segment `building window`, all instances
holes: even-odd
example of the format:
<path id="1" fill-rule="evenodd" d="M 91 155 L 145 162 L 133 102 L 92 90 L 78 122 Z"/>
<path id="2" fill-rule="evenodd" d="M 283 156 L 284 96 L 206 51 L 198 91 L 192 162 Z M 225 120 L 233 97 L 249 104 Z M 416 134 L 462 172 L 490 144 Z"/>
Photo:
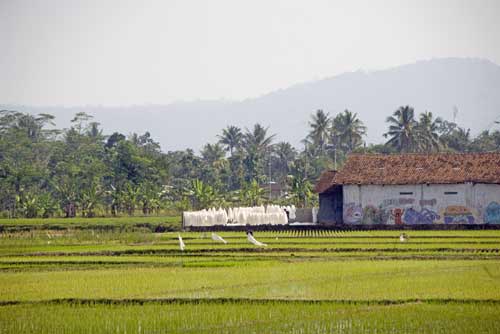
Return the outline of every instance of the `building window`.
<path id="1" fill-rule="evenodd" d="M 400 195 L 413 195 L 413 192 L 400 192 Z"/>
<path id="2" fill-rule="evenodd" d="M 458 193 L 459 192 L 447 191 L 443 193 L 446 195 L 457 195 Z"/>

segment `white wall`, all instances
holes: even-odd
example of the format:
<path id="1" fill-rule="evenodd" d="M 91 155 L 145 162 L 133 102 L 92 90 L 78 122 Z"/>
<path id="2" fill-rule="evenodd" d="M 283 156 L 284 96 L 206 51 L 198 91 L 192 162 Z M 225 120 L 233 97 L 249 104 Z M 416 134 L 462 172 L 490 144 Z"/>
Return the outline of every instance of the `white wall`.
<path id="1" fill-rule="evenodd" d="M 447 223 L 484 223 L 485 214 L 487 213 L 487 222 L 496 223 L 500 208 L 500 184 L 479 184 L 466 183 L 462 184 L 403 185 L 343 185 L 344 205 L 344 223 L 364 223 L 369 224 L 373 223 L 396 224 L 401 223 L 410 224 Z"/>

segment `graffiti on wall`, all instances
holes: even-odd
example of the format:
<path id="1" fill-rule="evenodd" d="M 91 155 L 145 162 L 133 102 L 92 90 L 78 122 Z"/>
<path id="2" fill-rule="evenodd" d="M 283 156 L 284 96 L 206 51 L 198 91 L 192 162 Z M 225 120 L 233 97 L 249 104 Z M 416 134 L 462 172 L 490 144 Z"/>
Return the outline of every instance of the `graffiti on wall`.
<path id="1" fill-rule="evenodd" d="M 351 202 L 353 203 L 348 203 L 344 205 L 344 207 L 343 218 L 345 223 L 353 224 L 361 222 L 363 217 L 363 211 L 361 206 L 362 205 Z"/>
<path id="2" fill-rule="evenodd" d="M 488 224 L 500 224 L 500 205 L 496 202 L 492 202 L 486 207 L 484 215 L 484 222 Z"/>
<path id="3" fill-rule="evenodd" d="M 380 208 L 378 208 L 372 205 L 368 205 L 363 208 L 363 214 L 362 223 L 365 224 L 385 224 L 388 220 L 390 217 L 390 212 L 387 210 Z"/>
<path id="4" fill-rule="evenodd" d="M 411 205 L 416 201 L 412 198 L 398 198 L 394 199 L 389 199 L 383 200 L 382 205 L 382 207 L 394 206 L 407 205 Z"/>
<path id="5" fill-rule="evenodd" d="M 449 206 L 445 208 L 444 215 L 444 224 L 474 224 L 475 219 L 471 211 L 467 208 L 463 206 L 457 206 Z"/>
<path id="6" fill-rule="evenodd" d="M 435 198 L 433 199 L 423 199 L 419 201 L 420 206 L 435 206 L 437 204 L 437 200 Z"/>
<path id="7" fill-rule="evenodd" d="M 415 199 L 409 198 L 394 198 L 383 200 L 379 207 L 372 205 L 367 205 L 363 207 L 359 204 L 352 202 L 344 205 L 343 212 L 344 222 L 348 224 L 394 224 L 398 225 L 407 224 L 434 224 L 442 217 L 431 208 L 423 208 L 419 210 L 414 208 Z M 426 206 L 431 207 L 437 204 L 437 200 L 435 198 L 431 199 L 423 199 L 417 202 L 421 207 Z"/>
<path id="8" fill-rule="evenodd" d="M 440 216 L 435 212 L 429 209 L 425 208 L 420 211 L 418 211 L 412 208 L 409 208 L 404 211 L 403 221 L 407 224 L 433 224 L 435 221 L 440 219 Z"/>
<path id="9" fill-rule="evenodd" d="M 464 206 L 458 205 L 448 206 L 438 214 L 437 210 L 433 208 L 437 203 L 437 199 L 423 199 L 419 201 L 420 207 L 411 205 L 415 202 L 414 199 L 400 198 L 384 200 L 379 207 L 372 205 L 367 205 L 363 207 L 360 204 L 353 202 L 345 204 L 343 208 L 343 214 L 344 222 L 348 224 L 393 224 L 400 225 L 407 224 L 411 225 L 418 224 L 434 224 L 443 222 L 446 224 L 473 224 L 478 223 L 471 209 Z M 491 224 L 500 224 L 500 204 L 497 202 L 490 202 L 484 210 L 480 210 L 484 223 Z"/>
<path id="10" fill-rule="evenodd" d="M 400 208 L 396 208 L 392 210 L 392 214 L 394 222 L 397 225 L 402 225 L 403 223 L 402 219 L 403 215 L 404 209 Z"/>

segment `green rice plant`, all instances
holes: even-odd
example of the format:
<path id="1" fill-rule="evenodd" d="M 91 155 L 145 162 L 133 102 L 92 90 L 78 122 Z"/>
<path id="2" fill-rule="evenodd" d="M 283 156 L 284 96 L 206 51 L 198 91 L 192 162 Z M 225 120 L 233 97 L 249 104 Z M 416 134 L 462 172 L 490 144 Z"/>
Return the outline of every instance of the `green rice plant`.
<path id="1" fill-rule="evenodd" d="M 156 333 L 361 333 L 496 333 L 500 330 L 499 307 L 498 303 L 442 303 L 438 302 L 402 303 L 363 303 L 351 304 L 324 302 L 247 301 L 243 300 L 221 301 L 138 302 L 110 303 L 106 301 L 88 302 L 62 302 L 46 304 L 41 303 L 0 306 L 0 333 L 7 333 Z"/>
<path id="2" fill-rule="evenodd" d="M 136 226 L 129 228 L 96 229 L 66 228 L 61 230 L 45 229 L 41 227 L 0 232 L 0 333 L 62 333 L 101 332 L 132 333 L 146 332 L 241 333 L 269 332 L 278 333 L 427 333 L 498 332 L 498 315 L 500 300 L 500 234 L 496 231 L 412 231 L 408 242 L 400 243 L 398 231 L 340 231 L 322 230 L 284 231 L 254 231 L 255 238 L 267 243 L 268 247 L 257 247 L 249 243 L 244 232 L 218 232 L 229 244 L 215 243 L 207 232 L 180 232 L 186 244 L 186 251 L 180 251 L 176 232 L 152 233 L 149 228 Z"/>
<path id="3" fill-rule="evenodd" d="M 116 268 L 93 268 L 85 270 L 72 270 L 61 263 L 59 269 L 28 271 L 4 271 L 0 273 L 0 295 L 2 301 L 21 301 L 48 300 L 60 298 L 108 298 L 113 299 L 136 298 L 247 298 L 343 300 L 452 299 L 464 299 L 483 300 L 500 299 L 500 260 L 392 260 L 388 261 L 370 260 L 347 261 L 343 260 L 289 261 L 266 260 L 250 261 L 243 265 L 237 265 L 238 259 L 228 260 L 232 265 L 191 267 L 183 265 L 183 256 L 177 258 L 178 266 L 137 266 L 133 263 Z"/>
<path id="4" fill-rule="evenodd" d="M 74 229 L 118 229 L 136 227 L 145 227 L 151 230 L 155 230 L 158 226 L 162 226 L 166 229 L 175 230 L 180 230 L 181 226 L 181 216 L 128 216 L 126 217 L 106 217 L 84 218 L 80 217 L 74 218 L 50 218 L 40 219 L 36 218 L 28 219 L 21 218 L 15 219 L 0 219 L 0 231 L 16 231 L 23 230 L 46 229 L 58 230 L 71 228 Z"/>

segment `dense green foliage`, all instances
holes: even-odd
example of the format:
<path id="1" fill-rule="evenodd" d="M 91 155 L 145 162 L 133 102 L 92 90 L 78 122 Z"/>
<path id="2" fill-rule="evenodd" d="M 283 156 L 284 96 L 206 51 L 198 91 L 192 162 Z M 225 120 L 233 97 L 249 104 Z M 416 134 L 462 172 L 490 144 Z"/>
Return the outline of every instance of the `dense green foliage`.
<path id="1" fill-rule="evenodd" d="M 5 232 L 0 235 L 0 332 L 5 333 L 141 333 L 145 332 L 166 333 L 192 332 L 197 333 L 332 333 L 425 333 L 496 333 L 500 328 L 498 313 L 500 309 L 500 231 L 411 231 L 407 242 L 399 242 L 399 231 L 360 231 L 302 230 L 271 232 L 255 231 L 255 238 L 267 243 L 269 247 L 259 248 L 247 242 L 244 232 L 218 232 L 229 244 L 213 242 L 208 233 L 190 232 L 181 233 L 187 248 L 184 252 L 179 250 L 177 233 L 152 233 L 146 229 L 136 227 L 129 230 L 36 230 Z"/>
<path id="2" fill-rule="evenodd" d="M 485 131 L 473 140 L 468 131 L 451 122 L 433 118 L 431 113 L 422 113 L 417 120 L 412 108 L 407 106 L 399 108 L 388 120 L 387 144 L 383 145 L 366 145 L 364 138 L 367 128 L 356 114 L 347 110 L 332 117 L 319 109 L 311 118 L 310 131 L 304 141 L 304 149 L 299 151 L 287 142 L 275 142 L 275 134 L 259 124 L 244 130 L 232 125 L 222 130 L 218 142 L 206 144 L 198 155 L 191 150 L 164 153 L 148 132 L 142 135 L 132 134 L 128 137 L 120 133 L 104 134 L 98 123 L 85 113 L 76 114 L 68 129 L 55 129 L 53 116 L 47 114 L 33 115 L 10 111 L 0 111 L 0 217 L 12 218 L 82 217 L 133 215 L 166 215 L 190 208 L 204 208 L 212 206 L 257 205 L 268 202 L 294 204 L 300 206 L 316 205 L 317 198 L 312 192 L 312 186 L 325 168 L 339 167 L 350 152 L 379 152 L 491 151 L 500 149 L 500 131 Z"/>

